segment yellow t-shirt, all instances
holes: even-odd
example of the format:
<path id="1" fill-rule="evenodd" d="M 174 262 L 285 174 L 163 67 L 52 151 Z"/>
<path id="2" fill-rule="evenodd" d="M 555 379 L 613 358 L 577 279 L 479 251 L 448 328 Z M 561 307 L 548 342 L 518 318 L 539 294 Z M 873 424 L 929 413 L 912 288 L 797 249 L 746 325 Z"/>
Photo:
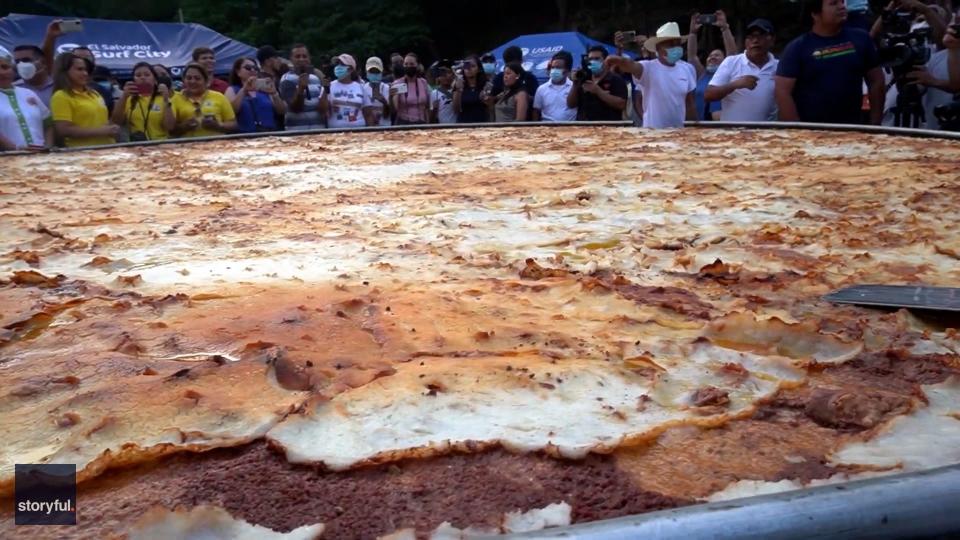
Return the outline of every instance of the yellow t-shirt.
<path id="1" fill-rule="evenodd" d="M 221 123 L 235 120 L 235 114 L 232 106 L 223 94 L 209 89 L 199 101 L 194 101 L 181 93 L 175 94 L 171 101 L 175 117 L 178 124 L 195 117 L 201 123 L 204 116 L 213 115 L 217 121 Z M 182 137 L 198 137 L 223 135 L 223 133 L 206 129 L 201 126 L 193 130 L 183 134 Z"/>
<path id="2" fill-rule="evenodd" d="M 108 124 L 108 110 L 101 95 L 94 90 L 86 89 L 83 93 L 77 93 L 72 91 L 58 90 L 52 96 L 50 106 L 54 122 L 61 121 L 67 121 L 73 123 L 76 127 L 91 128 L 101 127 Z M 66 147 L 90 146 L 112 144 L 116 142 L 112 136 L 99 136 L 95 137 L 65 138 Z"/>
<path id="3" fill-rule="evenodd" d="M 164 108 L 165 108 L 163 96 L 157 95 L 151 101 L 150 97 L 138 97 L 135 101 L 132 96 L 126 100 L 125 110 L 127 123 L 130 133 L 145 132 L 150 140 L 161 140 L 169 138 L 169 134 L 163 127 Z M 146 118 L 146 130 L 144 127 Z"/>

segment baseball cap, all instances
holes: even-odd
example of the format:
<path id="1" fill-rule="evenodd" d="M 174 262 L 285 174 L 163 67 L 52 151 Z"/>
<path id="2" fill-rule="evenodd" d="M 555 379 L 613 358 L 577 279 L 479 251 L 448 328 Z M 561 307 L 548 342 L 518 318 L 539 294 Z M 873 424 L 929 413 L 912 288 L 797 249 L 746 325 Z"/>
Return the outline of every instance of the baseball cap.
<path id="1" fill-rule="evenodd" d="M 380 58 L 376 57 L 369 57 L 366 62 L 365 69 L 368 71 L 373 68 L 379 69 L 381 72 L 384 70 L 383 63 Z"/>
<path id="2" fill-rule="evenodd" d="M 762 18 L 758 18 L 747 25 L 746 29 L 747 33 L 754 29 L 759 29 L 768 34 L 774 34 L 774 28 L 773 24 L 769 21 Z"/>
<path id="3" fill-rule="evenodd" d="M 257 52 L 257 61 L 261 64 L 272 58 L 280 56 L 278 52 L 274 47 L 269 45 L 266 45 L 259 48 Z"/>
<path id="4" fill-rule="evenodd" d="M 356 69 L 356 63 L 354 59 L 351 55 L 345 53 L 339 55 L 336 57 L 340 62 L 341 64 L 349 66 Z"/>

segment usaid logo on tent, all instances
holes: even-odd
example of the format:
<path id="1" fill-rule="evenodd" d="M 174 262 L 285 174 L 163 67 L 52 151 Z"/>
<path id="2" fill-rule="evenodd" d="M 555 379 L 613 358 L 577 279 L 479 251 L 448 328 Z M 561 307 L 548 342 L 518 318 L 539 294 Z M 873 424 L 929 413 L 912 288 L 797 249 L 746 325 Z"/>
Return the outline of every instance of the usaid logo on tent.
<path id="1" fill-rule="evenodd" d="M 165 59 L 171 57 L 172 52 L 168 50 L 153 50 L 152 46 L 139 44 L 133 45 L 107 44 L 88 44 L 87 46 L 93 53 L 96 59 L 102 59 Z M 71 51 L 81 45 L 73 43 L 62 43 L 57 48 L 58 54 Z"/>

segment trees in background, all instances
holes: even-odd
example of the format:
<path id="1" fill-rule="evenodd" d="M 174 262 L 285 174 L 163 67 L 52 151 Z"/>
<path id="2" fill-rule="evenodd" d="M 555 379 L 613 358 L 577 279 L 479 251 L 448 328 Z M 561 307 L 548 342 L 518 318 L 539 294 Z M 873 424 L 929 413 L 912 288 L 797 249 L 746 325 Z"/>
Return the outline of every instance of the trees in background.
<path id="1" fill-rule="evenodd" d="M 338 54 L 347 51 L 360 59 L 375 54 L 384 56 L 393 51 L 417 51 L 430 60 L 442 56 L 459 57 L 470 52 L 486 51 L 520 34 L 577 30 L 597 39 L 612 41 L 612 33 L 619 29 L 633 29 L 651 35 L 662 22 L 675 19 L 685 30 L 691 13 L 698 10 L 706 13 L 721 8 L 726 11 L 736 34 L 749 20 L 761 16 L 771 19 L 778 27 L 782 44 L 800 32 L 799 5 L 795 0 L 545 0 L 487 0 L 483 2 L 423 0 L 175 0 L 160 3 L 123 0 L 6 0 L 5 5 L 10 12 L 101 18 L 177 21 L 181 13 L 185 21 L 199 23 L 251 45 L 271 44 L 283 50 L 295 42 L 305 42 L 316 53 Z M 719 46 L 720 38 L 708 31 L 701 39 L 703 48 Z"/>

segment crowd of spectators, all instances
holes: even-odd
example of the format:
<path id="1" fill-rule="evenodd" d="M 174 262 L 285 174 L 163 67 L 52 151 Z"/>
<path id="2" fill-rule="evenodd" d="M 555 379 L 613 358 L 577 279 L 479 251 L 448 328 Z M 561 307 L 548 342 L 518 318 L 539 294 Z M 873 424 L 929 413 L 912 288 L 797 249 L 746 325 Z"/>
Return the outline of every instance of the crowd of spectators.
<path id="1" fill-rule="evenodd" d="M 398 125 L 516 122 L 616 121 L 632 118 L 636 125 L 651 128 L 679 128 L 687 121 L 866 123 L 941 129 L 937 108 L 954 102 L 960 89 L 960 21 L 949 1 L 893 0 L 874 15 L 867 0 L 805 0 L 805 17 L 811 30 L 791 40 L 778 59 L 773 54 L 777 33 L 772 23 L 760 17 L 746 25 L 742 44 L 737 43 L 724 12 L 692 15 L 686 35 L 677 22 L 667 22 L 650 38 L 627 30 L 613 35 L 619 53 L 612 56 L 604 46 L 591 47 L 576 70 L 573 55 L 562 50 L 549 61 L 547 81 L 541 84 L 524 66 L 521 48 L 507 47 L 500 72 L 493 55 L 471 55 L 459 61 L 441 60 L 425 68 L 416 54 L 391 54 L 388 64 L 376 56 L 361 62 L 348 53 L 314 58 L 306 44 L 293 44 L 286 59 L 272 46 L 260 47 L 255 58 L 237 58 L 225 80 L 214 76 L 215 51 L 200 47 L 176 80 L 165 66 L 143 62 L 134 66 L 131 79 L 120 84 L 85 46 L 54 56 L 55 42 L 62 34 L 57 21 L 51 23 L 43 44 L 21 44 L 12 51 L 0 51 L 0 151 L 33 150 L 240 133 Z M 700 56 L 699 39 L 706 32 L 718 32 L 724 47 Z M 903 67 L 901 52 L 921 48 Z M 630 49 L 639 51 L 639 61 L 622 54 Z M 906 19 L 908 29 L 887 28 Z"/>

